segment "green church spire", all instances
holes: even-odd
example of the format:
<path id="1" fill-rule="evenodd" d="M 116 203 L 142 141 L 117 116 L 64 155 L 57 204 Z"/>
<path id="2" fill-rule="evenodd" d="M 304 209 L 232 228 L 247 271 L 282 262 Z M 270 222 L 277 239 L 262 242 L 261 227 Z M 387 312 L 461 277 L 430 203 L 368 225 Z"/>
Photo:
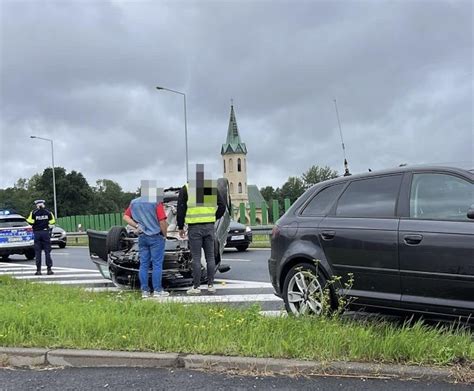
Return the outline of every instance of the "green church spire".
<path id="1" fill-rule="evenodd" d="M 236 119 L 233 105 L 231 105 L 231 109 L 228 129 L 226 143 L 222 145 L 221 151 L 221 155 L 228 154 L 233 154 L 240 153 L 247 154 L 246 144 L 241 141 L 238 128 Z"/>

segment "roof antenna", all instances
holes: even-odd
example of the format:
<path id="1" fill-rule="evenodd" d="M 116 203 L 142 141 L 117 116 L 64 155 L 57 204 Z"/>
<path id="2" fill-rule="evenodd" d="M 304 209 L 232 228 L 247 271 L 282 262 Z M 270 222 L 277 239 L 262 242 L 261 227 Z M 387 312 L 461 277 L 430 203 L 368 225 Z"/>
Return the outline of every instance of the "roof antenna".
<path id="1" fill-rule="evenodd" d="M 348 163 L 346 158 L 345 145 L 343 140 L 343 136 L 340 122 L 337 104 L 337 102 L 335 98 L 334 101 L 337 119 L 340 133 L 341 143 L 343 152 L 344 160 L 344 165 L 345 169 L 344 176 L 348 176 L 351 175 L 348 168 Z"/>

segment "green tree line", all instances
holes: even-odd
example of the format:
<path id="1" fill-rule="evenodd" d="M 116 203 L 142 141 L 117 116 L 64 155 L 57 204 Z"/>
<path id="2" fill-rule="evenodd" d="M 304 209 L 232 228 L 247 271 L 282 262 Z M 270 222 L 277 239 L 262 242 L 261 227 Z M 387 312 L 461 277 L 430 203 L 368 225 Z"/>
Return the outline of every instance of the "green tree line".
<path id="1" fill-rule="evenodd" d="M 125 192 L 117 182 L 107 179 L 96 180 L 95 186 L 90 186 L 83 174 L 74 170 L 67 172 L 63 167 L 56 167 L 55 172 L 57 199 L 58 215 L 62 217 L 78 215 L 88 215 L 121 212 L 127 207 L 132 199 L 138 196 L 140 192 Z M 33 201 L 37 199 L 45 199 L 48 208 L 53 211 L 52 168 L 47 168 L 41 174 L 37 173 L 28 179 L 24 178 L 18 179 L 14 186 L 4 189 L 0 189 L 0 208 L 7 208 L 16 210 L 19 214 L 26 215 L 34 208 Z M 260 189 L 262 195 L 267 202 L 272 214 L 272 200 L 278 200 L 281 214 L 284 210 L 284 199 L 289 198 L 292 204 L 306 189 L 319 182 L 337 177 L 338 173 L 327 166 L 323 167 L 314 165 L 300 176 L 291 176 L 282 186 L 275 189 L 271 186 L 267 186 Z"/>
<path id="2" fill-rule="evenodd" d="M 109 179 L 99 179 L 94 186 L 90 186 L 83 174 L 74 170 L 67 172 L 63 167 L 55 167 L 55 174 L 58 216 L 66 216 L 120 212 L 126 208 L 132 199 L 136 197 L 139 193 L 124 192 L 119 184 Z M 34 208 L 33 201 L 37 199 L 45 199 L 47 208 L 53 210 L 52 168 L 47 168 L 40 174 L 35 174 L 30 179 L 22 178 L 17 181 L 14 186 L 4 189 L 0 189 L 0 208 L 12 209 L 25 216 Z"/>
<path id="3" fill-rule="evenodd" d="M 314 165 L 300 176 L 290 176 L 286 182 L 282 186 L 275 189 L 271 186 L 267 186 L 260 189 L 261 194 L 267 202 L 270 209 L 270 213 L 272 213 L 272 200 L 278 200 L 279 205 L 280 215 L 284 212 L 284 199 L 288 198 L 292 204 L 310 187 L 320 182 L 338 177 L 338 173 L 327 166 L 322 167 Z"/>

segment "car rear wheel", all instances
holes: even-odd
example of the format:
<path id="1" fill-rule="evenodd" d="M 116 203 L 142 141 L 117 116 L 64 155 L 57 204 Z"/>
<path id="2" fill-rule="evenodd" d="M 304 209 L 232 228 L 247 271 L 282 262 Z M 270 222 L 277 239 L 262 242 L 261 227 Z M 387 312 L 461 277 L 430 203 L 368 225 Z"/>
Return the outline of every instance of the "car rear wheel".
<path id="1" fill-rule="evenodd" d="M 32 250 L 27 250 L 25 253 L 25 257 L 29 260 L 33 260 L 35 257 L 35 252 L 32 248 Z"/>
<path id="2" fill-rule="evenodd" d="M 240 252 L 246 251 L 248 247 L 248 245 L 239 245 L 241 246 L 236 246 L 236 249 Z"/>
<path id="3" fill-rule="evenodd" d="M 322 315 L 326 310 L 325 306 L 329 305 L 329 301 L 324 299 L 324 290 L 326 286 L 326 280 L 322 274 L 317 270 L 316 266 L 308 263 L 300 263 L 291 268 L 285 279 L 283 287 L 283 298 L 285 303 L 285 307 L 288 313 L 296 316 L 305 315 Z"/>
<path id="4" fill-rule="evenodd" d="M 127 238 L 127 232 L 125 228 L 120 226 L 113 226 L 107 234 L 106 243 L 107 253 L 114 251 L 125 250 L 127 245 L 124 239 Z"/>

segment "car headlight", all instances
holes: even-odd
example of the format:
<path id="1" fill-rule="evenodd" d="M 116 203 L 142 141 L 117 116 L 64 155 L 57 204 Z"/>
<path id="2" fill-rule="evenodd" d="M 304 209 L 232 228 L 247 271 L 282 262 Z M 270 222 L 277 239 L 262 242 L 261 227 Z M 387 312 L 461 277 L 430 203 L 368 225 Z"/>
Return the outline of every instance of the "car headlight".
<path id="1" fill-rule="evenodd" d="M 251 232 L 251 228 L 248 226 L 246 226 L 245 232 L 248 232 L 246 233 Z"/>

